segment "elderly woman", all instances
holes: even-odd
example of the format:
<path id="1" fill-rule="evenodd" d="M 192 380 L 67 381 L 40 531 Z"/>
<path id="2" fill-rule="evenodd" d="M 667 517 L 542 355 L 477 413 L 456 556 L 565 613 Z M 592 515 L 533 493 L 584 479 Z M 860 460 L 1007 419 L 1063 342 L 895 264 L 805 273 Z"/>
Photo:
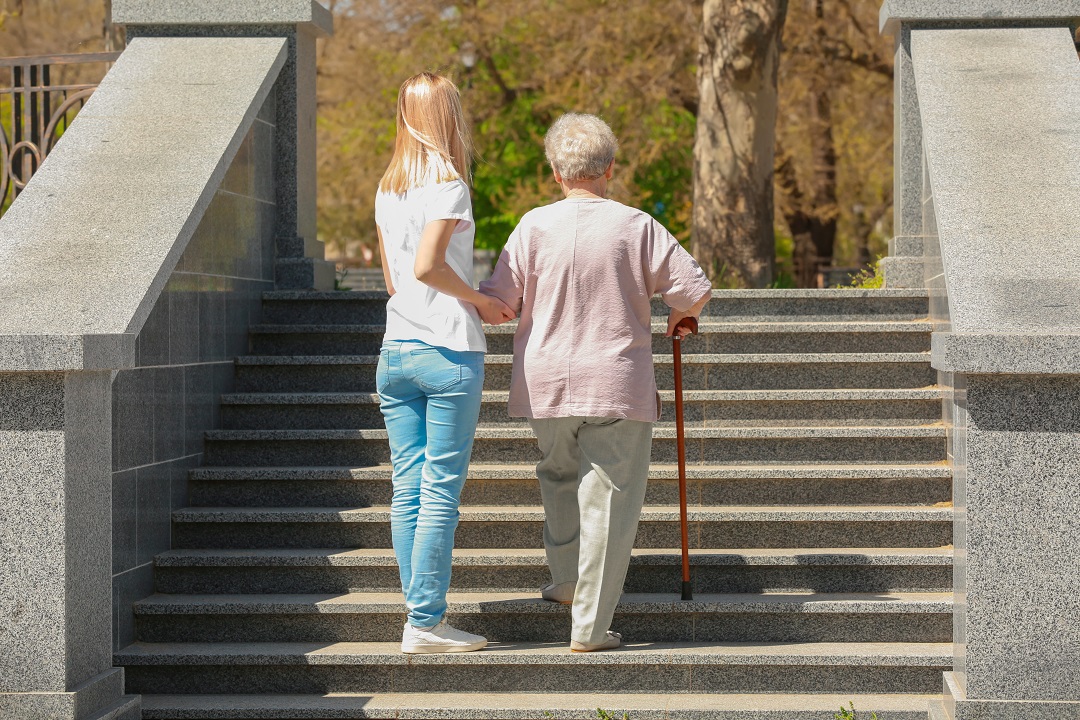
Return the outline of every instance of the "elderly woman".
<path id="1" fill-rule="evenodd" d="M 605 198 L 618 144 L 610 128 L 596 116 L 571 113 L 560 118 L 545 136 L 546 156 L 566 199 L 528 212 L 512 234 L 490 280 L 481 285 L 481 292 L 497 297 L 519 313 L 509 407 L 510 416 L 528 418 L 544 455 L 537 468 L 546 518 L 544 537 L 552 583 L 540 590 L 546 600 L 573 604 L 571 650 L 585 652 L 619 647 L 621 636 L 609 629 L 622 588 L 646 491 L 653 426 L 660 412 L 652 358 L 650 297 L 659 292 L 670 309 L 668 336 L 683 317 L 697 317 L 711 295 L 711 284 L 694 260 L 662 225 L 648 214 Z"/>

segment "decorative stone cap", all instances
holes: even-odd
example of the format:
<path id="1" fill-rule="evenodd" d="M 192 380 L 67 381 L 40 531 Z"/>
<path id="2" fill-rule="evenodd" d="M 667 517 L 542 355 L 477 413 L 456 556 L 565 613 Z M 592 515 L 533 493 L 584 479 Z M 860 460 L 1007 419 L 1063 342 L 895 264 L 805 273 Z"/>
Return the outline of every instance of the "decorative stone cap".
<path id="1" fill-rule="evenodd" d="M 1068 25 L 1080 17 L 1080 0 L 884 0 L 880 12 L 879 21 L 881 33 L 894 35 L 903 23 L 915 22 L 925 26 L 932 26 L 937 23 L 970 22 L 974 25 L 993 23 L 1000 24 L 1004 21 L 1015 20 L 1031 21 L 1036 20 L 1058 21 L 1063 25 Z"/>
<path id="2" fill-rule="evenodd" d="M 333 35 L 333 17 L 330 11 L 316 0 L 113 0 L 113 22 L 124 25 L 294 25 L 323 37 Z"/>
<path id="3" fill-rule="evenodd" d="M 940 371 L 977 374 L 1080 375 L 1080 334 L 936 333 L 932 333 L 931 366 Z"/>

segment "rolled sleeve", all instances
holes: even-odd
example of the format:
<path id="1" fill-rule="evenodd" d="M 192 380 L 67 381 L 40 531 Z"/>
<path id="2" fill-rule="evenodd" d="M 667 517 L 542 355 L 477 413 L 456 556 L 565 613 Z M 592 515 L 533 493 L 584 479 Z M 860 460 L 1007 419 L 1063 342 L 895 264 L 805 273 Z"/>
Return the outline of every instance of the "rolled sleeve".
<path id="1" fill-rule="evenodd" d="M 425 224 L 441 220 L 459 220 L 458 231 L 466 229 L 460 223 L 473 224 L 472 205 L 468 187 L 464 181 L 458 180 L 437 186 L 436 191 L 425 209 Z"/>
<path id="2" fill-rule="evenodd" d="M 665 303 L 670 307 L 681 312 L 689 310 L 711 292 L 712 288 L 710 281 L 693 257 L 681 245 L 676 238 L 658 223 L 654 223 L 652 262 L 654 293 L 661 294 Z"/>

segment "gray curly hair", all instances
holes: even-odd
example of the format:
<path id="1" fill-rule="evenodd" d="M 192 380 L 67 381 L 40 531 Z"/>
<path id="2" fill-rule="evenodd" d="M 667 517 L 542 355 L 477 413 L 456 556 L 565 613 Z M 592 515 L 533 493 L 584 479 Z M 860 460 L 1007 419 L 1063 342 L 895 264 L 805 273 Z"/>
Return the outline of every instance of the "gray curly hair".
<path id="1" fill-rule="evenodd" d="M 609 126 L 601 119 L 594 115 L 578 113 L 566 113 L 549 128 L 544 141 L 546 158 L 553 168 L 564 180 L 575 181 L 595 179 L 605 174 L 615 157 L 618 147 L 618 141 Z"/>

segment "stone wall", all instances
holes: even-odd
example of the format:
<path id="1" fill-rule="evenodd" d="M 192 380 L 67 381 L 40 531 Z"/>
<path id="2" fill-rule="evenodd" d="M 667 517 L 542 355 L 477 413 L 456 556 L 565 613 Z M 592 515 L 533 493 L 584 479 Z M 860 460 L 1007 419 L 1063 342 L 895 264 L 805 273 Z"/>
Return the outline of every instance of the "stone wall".
<path id="1" fill-rule="evenodd" d="M 1073 159 L 1080 150 L 1080 69 L 1070 27 L 965 29 L 951 26 L 907 29 L 921 127 L 923 178 L 920 194 L 923 280 L 929 290 L 934 327 L 932 361 L 947 391 L 944 409 L 954 481 L 954 668 L 946 674 L 942 708 L 934 717 L 1011 719 L 1076 716 L 1080 711 L 1080 675 L 1076 671 L 1080 601 L 1075 592 L 1080 544 L 1080 329 L 1080 238 L 1074 222 L 1080 210 L 1080 177 Z M 1080 2 L 1058 2 L 1058 12 L 1080 17 Z M 1063 25 L 1051 18 L 1040 24 Z"/>
<path id="2" fill-rule="evenodd" d="M 261 293 L 273 286 L 280 187 L 281 72 L 289 53 L 285 38 L 137 38 L 132 41 L 23 192 L 0 221 L 0 554 L 0 718 L 138 718 L 140 699 L 123 695 L 123 671 L 111 665 L 115 646 L 131 637 L 130 602 L 149 592 L 153 555 L 169 548 L 170 509 L 184 500 L 184 468 L 198 461 L 202 432 L 213 425 L 218 393 L 227 390 L 231 357 L 244 352 L 249 323 L 257 318 Z"/>
<path id="3" fill-rule="evenodd" d="M 203 432 L 217 426 L 220 394 L 231 391 L 234 357 L 247 352 L 248 325 L 259 320 L 261 293 L 274 288 L 276 206 L 274 165 L 276 100 L 273 94 L 266 101 L 138 337 L 136 367 L 113 374 L 112 488 L 114 650 L 134 641 L 132 603 L 153 593 L 153 557 L 171 547 L 171 512 L 187 504 L 187 470 L 202 464 Z"/>

